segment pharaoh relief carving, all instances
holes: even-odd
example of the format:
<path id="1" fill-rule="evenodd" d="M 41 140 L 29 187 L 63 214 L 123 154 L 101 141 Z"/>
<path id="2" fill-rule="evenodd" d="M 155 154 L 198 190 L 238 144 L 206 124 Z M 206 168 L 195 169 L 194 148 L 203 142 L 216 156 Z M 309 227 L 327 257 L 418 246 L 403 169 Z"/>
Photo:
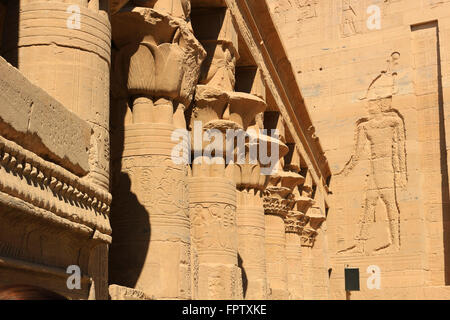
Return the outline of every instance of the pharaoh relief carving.
<path id="1" fill-rule="evenodd" d="M 365 196 L 364 207 L 359 219 L 358 228 L 358 233 L 353 244 L 340 252 L 350 252 L 367 253 L 364 246 L 369 236 L 368 231 L 369 221 L 376 222 L 376 211 L 377 204 L 380 199 L 386 209 L 389 228 L 389 239 L 380 247 L 373 249 L 380 252 L 397 251 L 400 247 L 400 214 L 397 196 L 398 190 L 406 188 L 407 178 L 406 153 L 405 144 L 406 135 L 403 117 L 398 111 L 392 108 L 392 97 L 395 92 L 395 81 L 397 74 L 393 70 L 401 55 L 395 51 L 388 60 L 388 67 L 373 80 L 369 87 L 365 98 L 367 105 L 369 116 L 358 120 L 356 124 L 356 128 L 354 152 L 342 171 L 336 175 L 348 176 L 364 155 L 365 150 L 369 150 L 368 158 L 370 165 L 368 169 L 367 182 L 364 192 Z"/>

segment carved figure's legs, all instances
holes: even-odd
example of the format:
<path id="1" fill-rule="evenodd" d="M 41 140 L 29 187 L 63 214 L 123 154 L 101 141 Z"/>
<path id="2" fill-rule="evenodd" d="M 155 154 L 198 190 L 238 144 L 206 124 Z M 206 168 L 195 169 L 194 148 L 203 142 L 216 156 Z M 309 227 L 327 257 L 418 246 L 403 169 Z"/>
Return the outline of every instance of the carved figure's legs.
<path id="1" fill-rule="evenodd" d="M 394 248 L 398 250 L 400 246 L 400 231 L 399 233 L 400 225 L 400 213 L 397 204 L 395 192 L 394 188 L 390 189 L 386 189 L 380 190 L 380 194 L 383 201 L 386 207 L 389 223 L 390 236 L 392 244 L 394 245 Z"/>
<path id="2" fill-rule="evenodd" d="M 375 213 L 377 202 L 379 195 L 378 190 L 372 190 L 367 190 L 366 194 L 365 207 L 364 213 L 360 216 L 359 227 L 359 234 L 358 239 L 361 241 L 366 241 L 368 238 L 367 230 L 368 228 L 368 219 L 371 218 L 375 222 Z"/>

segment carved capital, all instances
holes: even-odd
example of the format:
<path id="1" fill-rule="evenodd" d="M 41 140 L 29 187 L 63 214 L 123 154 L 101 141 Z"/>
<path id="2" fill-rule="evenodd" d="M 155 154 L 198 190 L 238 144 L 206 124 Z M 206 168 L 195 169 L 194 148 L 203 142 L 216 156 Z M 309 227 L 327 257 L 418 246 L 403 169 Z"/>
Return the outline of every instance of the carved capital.
<path id="1" fill-rule="evenodd" d="M 130 11 L 116 13 L 111 20 L 114 28 L 113 41 L 119 49 L 116 59 L 114 68 L 115 80 L 120 83 L 120 87 L 124 88 L 130 96 L 145 96 L 150 97 L 155 101 L 162 98 L 179 102 L 186 106 L 190 104 L 200 72 L 200 66 L 206 55 L 200 43 L 195 37 L 190 26 L 185 20 L 174 17 L 165 11 L 159 11 L 149 8 L 135 7 Z"/>
<path id="2" fill-rule="evenodd" d="M 263 201 L 264 201 L 264 208 L 265 214 L 276 215 L 280 216 L 284 218 L 288 215 L 289 211 L 293 209 L 295 202 L 293 195 L 289 193 L 285 195 L 286 190 L 279 188 L 269 188 L 267 191 Z"/>
<path id="3" fill-rule="evenodd" d="M 314 245 L 315 239 L 318 233 L 317 232 L 317 231 L 310 227 L 307 227 L 303 228 L 301 236 L 301 245 L 304 247 L 313 247 Z"/>
<path id="4" fill-rule="evenodd" d="M 308 222 L 310 218 L 301 212 L 297 211 L 290 211 L 285 219 L 285 229 L 287 233 L 296 233 L 301 235 L 303 230 L 303 229 Z"/>

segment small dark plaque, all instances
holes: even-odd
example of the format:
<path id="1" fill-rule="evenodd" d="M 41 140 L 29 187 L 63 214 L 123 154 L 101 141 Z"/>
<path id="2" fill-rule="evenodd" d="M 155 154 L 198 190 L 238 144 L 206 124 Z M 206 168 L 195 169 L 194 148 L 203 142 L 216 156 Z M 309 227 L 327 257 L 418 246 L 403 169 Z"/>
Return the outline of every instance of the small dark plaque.
<path id="1" fill-rule="evenodd" d="M 360 280 L 359 269 L 357 268 L 345 268 L 345 290 L 348 291 L 360 291 Z"/>

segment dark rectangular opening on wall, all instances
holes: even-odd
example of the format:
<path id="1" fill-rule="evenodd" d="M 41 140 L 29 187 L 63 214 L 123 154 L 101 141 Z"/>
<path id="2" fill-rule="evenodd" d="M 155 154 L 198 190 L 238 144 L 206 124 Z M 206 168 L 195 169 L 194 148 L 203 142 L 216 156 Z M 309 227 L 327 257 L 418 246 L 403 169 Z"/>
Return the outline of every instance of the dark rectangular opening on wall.
<path id="1" fill-rule="evenodd" d="M 360 279 L 359 268 L 345 268 L 345 291 L 360 291 Z"/>
<path id="2" fill-rule="evenodd" d="M 427 48 L 432 54 L 436 56 L 436 61 L 427 62 L 427 66 L 435 67 L 435 63 L 437 67 L 436 73 L 437 89 L 437 109 L 436 111 L 439 124 L 439 141 L 440 157 L 434 161 L 439 161 L 441 178 L 441 199 L 442 204 L 443 236 L 445 276 L 445 284 L 450 286 L 450 211 L 449 186 L 448 165 L 447 161 L 448 157 L 447 151 L 446 130 L 450 129 L 445 127 L 444 94 L 443 95 L 441 50 L 438 21 L 431 21 L 425 23 L 417 24 L 411 26 L 411 31 L 413 34 L 426 34 L 435 38 L 436 42 L 435 48 Z M 420 95 L 427 96 L 427 92 L 424 93 L 420 92 Z M 415 65 L 416 70 L 420 68 Z"/>

